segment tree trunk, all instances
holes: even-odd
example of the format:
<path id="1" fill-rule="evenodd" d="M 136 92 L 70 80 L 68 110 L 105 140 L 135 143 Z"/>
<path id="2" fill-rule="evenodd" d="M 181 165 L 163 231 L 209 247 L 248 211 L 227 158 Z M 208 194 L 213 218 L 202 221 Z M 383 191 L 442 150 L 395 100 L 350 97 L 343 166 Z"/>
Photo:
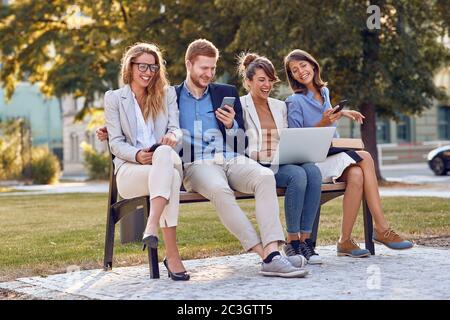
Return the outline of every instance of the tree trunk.
<path id="1" fill-rule="evenodd" d="M 365 148 L 372 156 L 375 166 L 375 172 L 379 181 L 385 179 L 381 176 L 380 167 L 378 163 L 377 134 L 375 104 L 376 94 L 369 89 L 363 103 L 359 106 L 360 111 L 365 117 L 363 124 L 361 126 L 361 135 Z M 363 58 L 362 75 L 363 73 L 368 88 L 376 88 L 375 81 L 377 70 L 377 63 L 379 59 L 380 45 L 379 31 L 364 29 L 361 34 L 363 43 Z"/>
<path id="2" fill-rule="evenodd" d="M 370 153 L 374 161 L 376 175 L 378 180 L 384 180 L 380 171 L 378 159 L 378 152 L 376 140 L 376 115 L 375 108 L 377 96 L 371 89 L 376 87 L 375 80 L 378 69 L 377 63 L 379 60 L 380 45 L 379 30 L 370 30 L 366 29 L 362 31 L 363 51 L 362 72 L 365 79 L 366 97 L 359 107 L 360 111 L 365 117 L 361 130 L 362 139 L 365 145 L 365 149 Z"/>
<path id="3" fill-rule="evenodd" d="M 378 157 L 378 153 L 376 137 L 376 119 L 375 106 L 371 103 L 365 103 L 359 107 L 361 112 L 365 117 L 363 124 L 361 126 L 361 134 L 365 149 L 367 151 L 370 153 L 374 161 L 376 175 L 378 180 L 384 180 L 381 174 L 379 166 Z"/>

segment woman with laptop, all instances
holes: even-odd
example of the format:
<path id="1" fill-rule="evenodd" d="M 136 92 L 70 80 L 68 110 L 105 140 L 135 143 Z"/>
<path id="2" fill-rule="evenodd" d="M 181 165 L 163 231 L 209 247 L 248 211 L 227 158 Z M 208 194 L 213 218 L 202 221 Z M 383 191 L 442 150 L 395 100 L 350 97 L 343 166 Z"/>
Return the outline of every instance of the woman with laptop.
<path id="1" fill-rule="evenodd" d="M 343 216 L 341 234 L 337 247 L 337 256 L 365 257 L 371 255 L 368 250 L 360 248 L 356 242 L 351 238 L 351 234 L 361 202 L 364 195 L 374 220 L 374 241 L 378 243 L 383 244 L 392 249 L 408 249 L 413 246 L 412 242 L 403 239 L 390 227 L 383 214 L 373 160 L 370 154 L 365 151 L 347 151 L 337 150 L 336 154 L 330 154 L 324 162 L 318 164 L 325 182 L 345 181 L 347 185 L 343 201 Z M 308 53 L 302 50 L 296 49 L 289 53 L 284 59 L 285 71 L 291 88 L 294 92 L 286 101 L 289 127 L 303 128 L 308 127 L 321 127 L 336 126 L 339 119 L 343 116 L 362 124 L 364 116 L 356 110 L 338 110 L 339 106 L 332 108 L 330 101 L 327 83 L 322 81 L 318 62 Z"/>
<path id="2" fill-rule="evenodd" d="M 248 94 L 240 98 L 244 117 L 246 132 L 249 139 L 248 156 L 265 166 L 270 167 L 279 142 L 279 132 L 284 128 L 288 128 L 286 104 L 282 101 L 268 97 L 275 83 L 279 81 L 273 64 L 266 58 L 252 53 L 248 53 L 240 57 L 238 70 L 243 79 L 244 87 L 248 90 Z M 287 232 L 287 244 L 282 247 L 286 256 L 293 256 L 297 255 L 305 257 L 309 264 L 318 264 L 322 263 L 321 259 L 314 249 L 310 236 L 315 218 L 320 205 L 321 187 L 322 178 L 318 167 L 311 163 L 298 164 L 291 164 L 280 165 L 275 172 L 276 186 L 286 188 L 285 199 L 285 213 Z"/>

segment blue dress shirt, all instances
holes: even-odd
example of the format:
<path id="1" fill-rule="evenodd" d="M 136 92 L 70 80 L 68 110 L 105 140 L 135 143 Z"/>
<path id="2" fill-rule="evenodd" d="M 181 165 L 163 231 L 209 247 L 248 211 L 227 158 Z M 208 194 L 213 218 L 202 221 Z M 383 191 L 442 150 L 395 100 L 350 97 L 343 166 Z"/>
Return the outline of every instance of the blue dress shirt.
<path id="1" fill-rule="evenodd" d="M 326 87 L 322 87 L 320 93 L 325 103 L 322 104 L 314 98 L 314 94 L 308 90 L 307 94 L 295 93 L 290 96 L 286 99 L 287 108 L 288 126 L 291 128 L 314 127 L 322 118 L 324 112 L 332 107 L 329 95 L 329 89 Z M 335 131 L 335 138 L 339 137 L 337 130 Z M 336 127 L 338 123 L 334 123 L 333 126 Z"/>
<path id="2" fill-rule="evenodd" d="M 230 159 L 238 155 L 232 151 L 228 151 L 221 132 L 219 128 L 213 108 L 209 87 L 205 91 L 201 97 L 197 99 L 189 90 L 184 82 L 179 96 L 179 112 L 180 126 L 183 131 L 183 145 L 186 146 L 193 144 L 194 161 L 198 160 L 213 159 L 217 153 L 222 153 L 226 159 Z M 235 130 L 239 128 L 235 119 L 231 130 Z"/>

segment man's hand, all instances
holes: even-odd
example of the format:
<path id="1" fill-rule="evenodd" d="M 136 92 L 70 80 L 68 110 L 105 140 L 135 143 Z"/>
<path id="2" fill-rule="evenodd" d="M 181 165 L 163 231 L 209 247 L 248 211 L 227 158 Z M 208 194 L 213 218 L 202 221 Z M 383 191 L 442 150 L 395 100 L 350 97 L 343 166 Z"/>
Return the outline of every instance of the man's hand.
<path id="1" fill-rule="evenodd" d="M 365 119 L 365 118 L 360 112 L 353 110 L 343 110 L 342 112 L 343 116 L 344 116 L 353 120 L 359 123 L 359 124 L 363 124 L 363 119 Z"/>
<path id="2" fill-rule="evenodd" d="M 146 148 L 141 150 L 136 154 L 136 158 L 137 162 L 143 165 L 147 165 L 152 164 L 153 151 L 152 153 L 151 151 L 150 153 L 149 148 Z"/>
<path id="3" fill-rule="evenodd" d="M 102 141 L 102 142 L 108 139 L 108 134 L 106 126 L 104 127 L 98 128 L 96 131 L 96 135 L 98 140 Z"/>
<path id="4" fill-rule="evenodd" d="M 224 108 L 225 110 L 221 109 L 223 108 L 218 108 L 215 112 L 217 119 L 221 121 L 227 129 L 231 129 L 233 126 L 234 119 L 236 114 L 234 110 L 235 109 L 228 105 L 225 105 Z"/>
<path id="5" fill-rule="evenodd" d="M 169 132 L 163 137 L 160 143 L 163 145 L 167 145 L 171 147 L 175 147 L 176 146 L 178 141 L 177 140 L 175 134 L 171 132 Z"/>

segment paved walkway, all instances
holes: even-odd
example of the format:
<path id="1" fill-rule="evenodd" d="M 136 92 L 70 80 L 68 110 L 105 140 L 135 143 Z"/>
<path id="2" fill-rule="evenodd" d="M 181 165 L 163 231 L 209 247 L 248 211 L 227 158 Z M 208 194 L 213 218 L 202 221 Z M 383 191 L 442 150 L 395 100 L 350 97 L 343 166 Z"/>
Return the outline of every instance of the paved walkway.
<path id="1" fill-rule="evenodd" d="M 0 197 L 5 196 L 15 196 L 19 195 L 22 196 L 48 194 L 71 193 L 108 193 L 108 182 L 101 182 L 67 182 L 54 185 L 42 185 L 20 186 L 15 186 L 14 189 L 24 191 L 26 192 L 14 192 L 0 193 Z M 446 185 L 422 185 L 424 186 L 396 187 L 380 187 L 380 194 L 382 197 L 387 196 L 399 196 L 422 197 L 437 197 L 450 198 L 450 188 Z"/>
<path id="2" fill-rule="evenodd" d="M 134 299 L 167 300 L 204 299 L 209 300 L 224 299 L 260 300 L 349 299 L 443 299 L 450 300 L 450 250 L 418 246 L 406 251 L 393 251 L 377 245 L 377 254 L 368 258 L 356 259 L 345 257 L 336 257 L 335 246 L 318 247 L 318 251 L 323 258 L 325 263 L 319 266 L 308 266 L 311 274 L 302 279 L 269 278 L 257 274 L 260 268 L 259 259 L 256 254 L 247 254 L 185 261 L 185 265 L 191 274 L 191 280 L 186 282 L 175 282 L 167 278 L 164 267 L 160 263 L 161 279 L 150 279 L 147 265 L 129 267 L 115 268 L 111 271 L 93 270 L 79 271 L 45 277 L 22 278 L 12 282 L 0 283 L 0 287 L 41 299 Z"/>

